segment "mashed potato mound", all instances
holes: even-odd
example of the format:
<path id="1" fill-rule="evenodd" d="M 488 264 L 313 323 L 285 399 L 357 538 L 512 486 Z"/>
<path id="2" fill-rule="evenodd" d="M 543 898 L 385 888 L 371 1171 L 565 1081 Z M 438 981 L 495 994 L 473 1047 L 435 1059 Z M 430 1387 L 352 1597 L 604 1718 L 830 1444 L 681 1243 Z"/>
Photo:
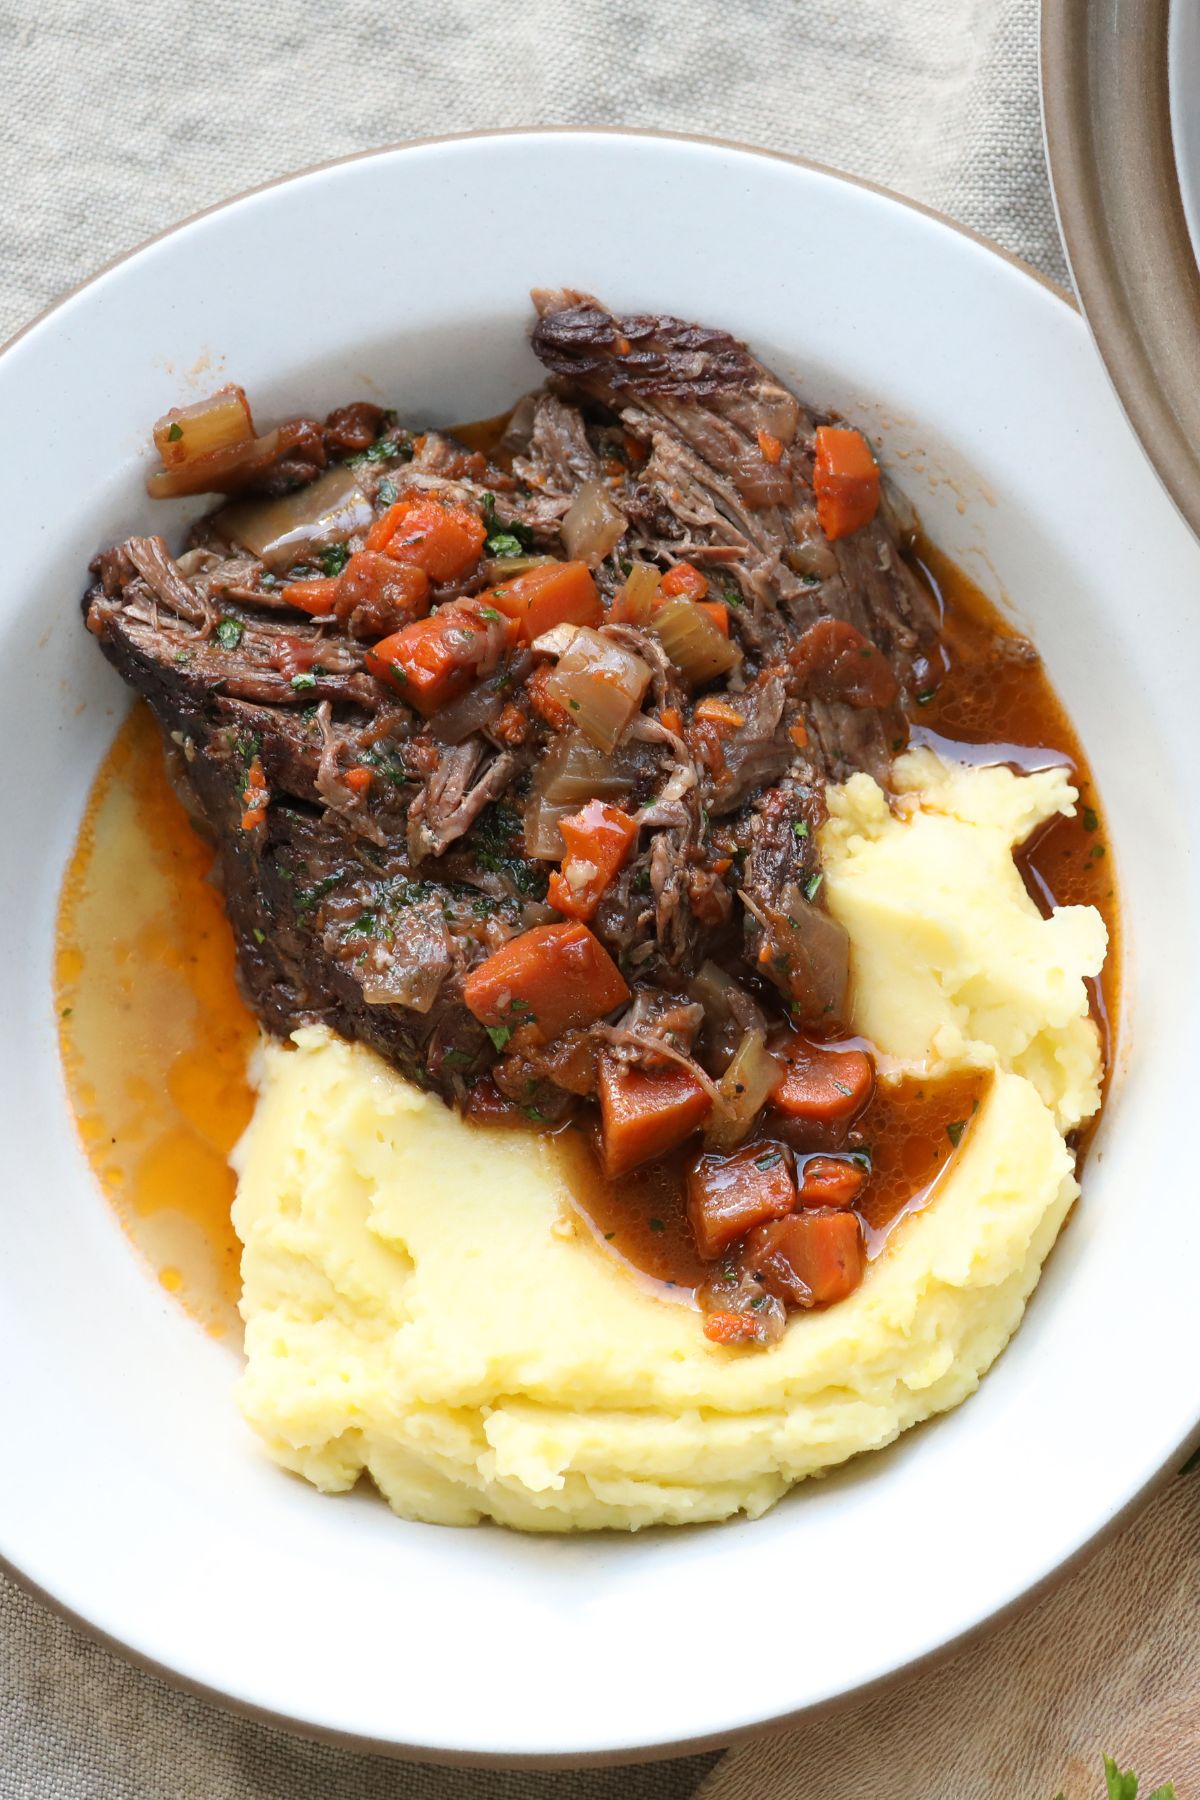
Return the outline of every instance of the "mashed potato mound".
<path id="1" fill-rule="evenodd" d="M 1043 921 L 1027 896 L 1010 852 L 1038 823 L 1076 802 L 1064 774 L 951 767 L 920 751 L 896 764 L 894 806 L 865 775 L 832 792 L 823 840 L 830 907 L 853 937 L 857 1027 L 880 1046 L 883 1077 L 981 1067 L 994 1074 L 930 1205 L 897 1228 L 854 1296 L 824 1312 L 794 1315 L 781 1342 L 768 1350 L 729 1350 L 706 1342 L 694 1310 L 656 1299 L 572 1227 L 571 1195 L 552 1140 L 468 1125 L 366 1051 L 311 1028 L 261 1052 L 258 1108 L 239 1149 L 235 1224 L 242 1240 L 247 1362 L 241 1406 L 274 1458 L 327 1491 L 347 1490 L 365 1469 L 402 1516 L 457 1525 L 490 1518 L 527 1530 L 627 1528 L 761 1514 L 794 1482 L 875 1446 L 968 1396 L 1012 1334 L 1077 1188 L 1063 1133 L 1099 1104 L 1100 1053 L 1083 986 L 1105 955 L 1105 927 L 1092 909 L 1068 908 Z"/>

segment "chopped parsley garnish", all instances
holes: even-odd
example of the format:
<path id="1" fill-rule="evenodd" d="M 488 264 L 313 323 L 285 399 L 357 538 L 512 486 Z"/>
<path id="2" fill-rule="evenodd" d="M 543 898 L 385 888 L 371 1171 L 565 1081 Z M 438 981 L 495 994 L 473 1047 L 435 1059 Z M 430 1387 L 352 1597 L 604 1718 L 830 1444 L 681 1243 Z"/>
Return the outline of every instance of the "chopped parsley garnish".
<path id="1" fill-rule="evenodd" d="M 734 606 L 740 607 L 744 605 L 743 599 L 740 593 L 733 587 L 727 586 L 722 589 L 722 597 L 727 604 Z"/>
<path id="2" fill-rule="evenodd" d="M 445 1052 L 442 1060 L 445 1066 L 467 1066 L 474 1060 L 473 1056 L 457 1048 L 453 1048 Z"/>
<path id="3" fill-rule="evenodd" d="M 493 608 L 485 606 L 480 606 L 478 610 L 477 616 L 490 622 L 499 622 L 502 616 L 499 611 Z"/>
<path id="4" fill-rule="evenodd" d="M 295 691 L 307 691 L 315 688 L 317 684 L 316 675 L 309 670 L 295 675 L 291 678 L 291 685 Z"/>
<path id="5" fill-rule="evenodd" d="M 326 576 L 332 578 L 341 574 L 350 558 L 350 553 L 347 543 L 336 543 L 327 546 L 319 552 L 317 559 Z"/>
<path id="6" fill-rule="evenodd" d="M 793 832 L 797 839 L 803 840 L 808 838 L 810 834 L 809 824 L 805 821 L 797 821 L 793 823 Z"/>
<path id="7" fill-rule="evenodd" d="M 946 1134 L 952 1146 L 957 1147 L 961 1140 L 966 1124 L 966 1120 L 957 1120 L 946 1124 Z"/>
<path id="8" fill-rule="evenodd" d="M 926 688 L 918 692 L 915 697 L 918 705 L 924 706 L 930 703 L 934 698 L 937 690 L 933 688 Z"/>
<path id="9" fill-rule="evenodd" d="M 259 928 L 255 926 L 252 930 L 252 934 L 257 944 L 262 945 L 265 941 L 265 933 Z"/>
<path id="10" fill-rule="evenodd" d="M 365 463 L 374 464 L 394 459 L 411 462 L 413 455 L 412 441 L 381 437 L 363 452 L 350 460 L 351 464 Z"/>
<path id="11" fill-rule="evenodd" d="M 174 655 L 174 661 L 178 664 L 187 664 L 191 659 L 191 653 L 185 650 L 179 650 Z"/>
<path id="12" fill-rule="evenodd" d="M 488 491 L 483 498 L 483 520 L 486 532 L 485 549 L 489 556 L 499 558 L 511 557 L 528 552 L 534 543 L 532 530 L 517 520 L 501 521 L 497 515 L 495 496 Z"/>
<path id="13" fill-rule="evenodd" d="M 811 903 L 815 901 L 823 881 L 823 872 L 818 872 L 809 878 L 804 887 L 805 898 Z"/>
<path id="14" fill-rule="evenodd" d="M 237 648 L 243 636 L 245 628 L 243 623 L 232 617 L 223 617 L 216 626 L 215 635 L 220 646 L 227 650 L 233 650 Z"/>
<path id="15" fill-rule="evenodd" d="M 1085 806 L 1083 810 L 1082 819 L 1084 829 L 1089 832 L 1097 831 L 1099 824 L 1098 814 L 1093 808 Z"/>
<path id="16" fill-rule="evenodd" d="M 782 1159 L 782 1152 L 776 1150 L 755 1158 L 754 1166 L 761 1171 L 768 1170 L 778 1165 Z"/>
<path id="17" fill-rule="evenodd" d="M 167 434 L 167 440 L 170 442 L 177 442 L 183 437 L 183 431 L 181 425 L 176 421 L 171 425 Z"/>
<path id="18" fill-rule="evenodd" d="M 377 498 L 386 508 L 394 504 L 398 496 L 398 491 L 393 481 L 388 477 L 380 482 L 377 492 Z"/>
<path id="19" fill-rule="evenodd" d="M 497 1052 L 503 1051 L 511 1036 L 511 1029 L 504 1026 L 485 1026 L 486 1032 Z"/>

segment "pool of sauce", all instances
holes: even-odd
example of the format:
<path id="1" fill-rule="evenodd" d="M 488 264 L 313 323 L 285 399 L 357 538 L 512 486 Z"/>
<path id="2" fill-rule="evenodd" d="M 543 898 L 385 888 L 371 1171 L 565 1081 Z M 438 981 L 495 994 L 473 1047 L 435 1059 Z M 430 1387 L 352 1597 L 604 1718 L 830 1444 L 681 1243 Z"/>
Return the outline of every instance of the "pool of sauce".
<path id="1" fill-rule="evenodd" d="M 235 1182 L 227 1159 L 253 1108 L 246 1067 L 257 1029 L 236 988 L 232 940 L 211 875 L 212 855 L 193 830 L 165 775 L 159 732 L 148 709 L 139 702 L 124 723 L 96 778 L 63 889 L 58 925 L 56 987 L 63 1066 L 84 1147 L 123 1224 L 162 1282 L 211 1333 L 238 1334 L 239 1248 L 229 1217 Z M 1117 989 L 1119 949 L 1115 888 L 1104 820 L 1079 743 L 1039 664 L 1015 664 L 997 643 L 1012 634 L 978 587 L 927 542 L 917 539 L 911 557 L 943 609 L 945 654 L 912 714 L 912 739 L 978 761 L 1030 769 L 1066 764 L 1081 794 L 1077 819 L 1053 821 L 1019 855 L 1026 886 L 1043 911 L 1062 904 L 1095 904 L 1110 930 L 1110 955 L 1091 999 L 1111 1062 L 1110 1018 Z M 693 1247 L 684 1211 L 684 1174 L 690 1149 L 612 1185 L 600 1178 L 584 1129 L 560 1134 L 564 1169 L 586 1227 L 599 1247 L 664 1296 L 688 1304 L 707 1270 Z M 983 1088 L 975 1076 L 878 1088 L 856 1131 L 871 1153 L 873 1175 L 860 1210 L 871 1256 L 905 1215 L 928 1203 L 958 1144 L 965 1143 Z"/>
<path id="2" fill-rule="evenodd" d="M 213 1336 L 238 1336 L 239 1247 L 230 1219 L 235 1180 L 227 1158 L 252 1113 L 253 1097 L 245 1071 L 258 1030 L 235 986 L 233 942 L 218 893 L 208 879 L 213 855 L 193 830 L 166 777 L 160 732 L 147 706 L 139 701 L 125 720 L 96 777 L 62 891 L 58 921 L 55 982 L 62 1059 L 67 1087 L 85 1150 L 123 1225 L 163 1283 Z"/>

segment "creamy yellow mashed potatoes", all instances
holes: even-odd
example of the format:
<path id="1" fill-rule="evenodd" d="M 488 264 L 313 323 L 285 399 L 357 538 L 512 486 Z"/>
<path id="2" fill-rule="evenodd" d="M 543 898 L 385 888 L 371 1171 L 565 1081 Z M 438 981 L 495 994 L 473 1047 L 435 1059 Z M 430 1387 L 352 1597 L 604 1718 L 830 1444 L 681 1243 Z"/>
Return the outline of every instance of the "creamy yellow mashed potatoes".
<path id="1" fill-rule="evenodd" d="M 929 1206 L 900 1224 L 852 1297 L 824 1312 L 794 1315 L 776 1347 L 733 1351 L 707 1343 L 694 1310 L 654 1298 L 572 1227 L 571 1198 L 551 1140 L 472 1127 L 401 1080 L 370 1052 L 311 1029 L 261 1052 L 258 1110 L 239 1148 L 235 1224 L 242 1240 L 247 1362 L 241 1406 L 273 1457 L 327 1491 L 347 1490 L 366 1469 L 397 1512 L 411 1518 L 461 1525 L 487 1517 L 527 1530 L 626 1528 L 762 1514 L 792 1483 L 875 1446 L 966 1397 L 1010 1338 L 1078 1186 L 1063 1135 L 1099 1105 L 1100 1050 L 1083 983 L 1103 962 L 1106 929 L 1093 908 L 1066 908 L 1044 921 L 1027 896 L 1011 853 L 1038 823 L 1076 803 L 1066 775 L 950 766 L 917 751 L 895 764 L 893 805 L 864 774 L 833 791 L 822 839 L 829 905 L 852 935 L 856 1027 L 879 1046 L 881 1078 L 982 1067 L 993 1072 L 987 1092 Z"/>

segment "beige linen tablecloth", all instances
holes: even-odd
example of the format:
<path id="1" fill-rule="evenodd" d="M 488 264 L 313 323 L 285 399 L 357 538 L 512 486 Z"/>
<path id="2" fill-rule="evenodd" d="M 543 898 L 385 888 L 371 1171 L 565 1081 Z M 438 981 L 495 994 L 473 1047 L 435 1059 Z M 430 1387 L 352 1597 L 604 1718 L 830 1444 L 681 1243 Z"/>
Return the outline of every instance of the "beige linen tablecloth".
<path id="1" fill-rule="evenodd" d="M 0 0 L 0 340 L 105 261 L 189 213 L 255 183 L 325 158 L 408 137 L 524 123 L 618 124 L 701 132 L 800 153 L 870 177 L 944 209 L 1062 280 L 1064 268 L 1044 173 L 1037 97 L 1036 0 L 524 0 L 518 6 L 430 0 L 389 7 L 360 0 L 176 0 L 165 6 L 138 0 Z M 1182 1696 L 1197 1692 L 1196 1652 L 1174 1625 L 1195 1605 L 1199 1480 L 1172 1488 L 1154 1511 L 1038 1612 L 953 1664 L 784 1739 L 739 1749 L 709 1776 L 708 1800 L 871 1800 L 902 1793 L 938 1800 L 1050 1798 L 1064 1779 L 1072 1800 L 1100 1791 L 1088 1776 L 1103 1744 L 1162 1778 Z M 713 1759 L 695 1758 L 629 1770 L 527 1775 L 439 1771 L 312 1745 L 173 1692 L 0 1582 L 0 1795 L 5 1800 L 289 1800 L 335 1794 L 345 1800 L 671 1800 L 692 1793 Z M 1104 1647 L 1121 1678 L 1095 1673 Z M 12 1445 L 0 1483 L 14 1478 Z"/>

